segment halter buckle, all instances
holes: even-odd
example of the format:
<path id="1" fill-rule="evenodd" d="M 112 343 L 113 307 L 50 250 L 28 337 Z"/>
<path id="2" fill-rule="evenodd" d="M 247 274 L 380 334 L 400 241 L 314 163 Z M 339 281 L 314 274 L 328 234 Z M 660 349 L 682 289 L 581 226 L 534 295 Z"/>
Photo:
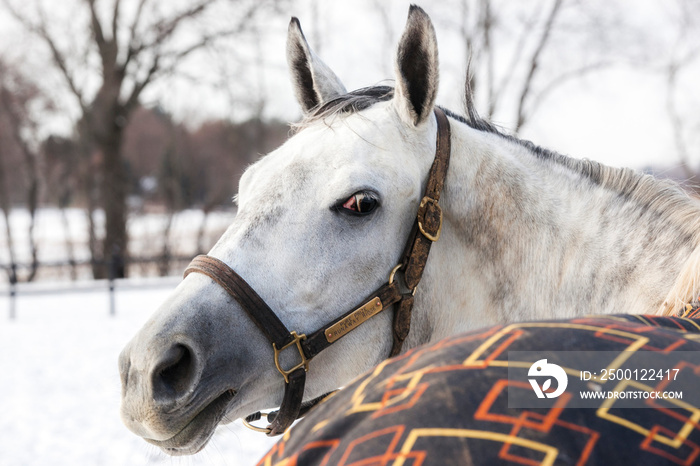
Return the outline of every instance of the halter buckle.
<path id="1" fill-rule="evenodd" d="M 438 201 L 426 195 L 421 201 L 418 211 L 418 227 L 421 233 L 430 241 L 435 242 L 439 240 L 441 233 L 443 217 L 442 211 L 438 203 Z"/>
<path id="2" fill-rule="evenodd" d="M 308 372 L 309 366 L 309 361 L 306 357 L 301 346 L 301 341 L 306 339 L 306 335 L 304 334 L 299 335 L 294 331 L 289 332 L 293 338 L 291 342 L 287 344 L 280 349 L 277 349 L 276 344 L 272 343 L 274 354 L 274 361 L 277 369 L 283 376 L 286 383 L 289 383 L 289 374 L 302 367 Z M 296 345 L 302 361 L 295 366 L 287 370 L 282 368 L 279 361 L 279 355 L 281 352 L 296 343 Z"/>

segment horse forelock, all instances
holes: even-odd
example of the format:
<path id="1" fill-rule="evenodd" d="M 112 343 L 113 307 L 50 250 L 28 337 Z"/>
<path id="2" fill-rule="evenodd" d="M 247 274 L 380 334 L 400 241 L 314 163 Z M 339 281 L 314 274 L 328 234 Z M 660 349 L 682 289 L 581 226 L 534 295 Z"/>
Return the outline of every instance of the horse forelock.
<path id="1" fill-rule="evenodd" d="M 391 100 L 394 94 L 394 88 L 390 86 L 371 86 L 346 93 L 321 104 L 313 109 L 299 122 L 292 125 L 293 131 L 296 133 L 306 128 L 319 121 L 327 121 L 328 119 L 338 115 L 348 115 L 358 113 L 363 110 L 367 109 L 380 102 L 385 102 Z"/>

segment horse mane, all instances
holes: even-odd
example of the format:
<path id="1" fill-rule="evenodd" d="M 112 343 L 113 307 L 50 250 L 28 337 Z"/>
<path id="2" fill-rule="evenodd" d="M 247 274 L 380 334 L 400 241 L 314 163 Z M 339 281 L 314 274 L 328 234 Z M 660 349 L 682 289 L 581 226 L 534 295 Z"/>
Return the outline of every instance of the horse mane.
<path id="1" fill-rule="evenodd" d="M 638 203 L 642 208 L 656 213 L 672 228 L 681 229 L 686 237 L 692 239 L 695 249 L 686 262 L 673 287 L 657 313 L 661 315 L 672 315 L 682 308 L 684 304 L 699 301 L 700 288 L 700 201 L 690 196 L 676 181 L 661 179 L 627 168 L 615 168 L 587 159 L 576 159 L 536 145 L 530 141 L 506 133 L 487 120 L 481 118 L 476 110 L 468 78 L 465 85 L 465 109 L 466 117 L 444 108 L 446 114 L 476 130 L 493 134 L 511 143 L 524 147 L 536 157 L 568 169 L 602 188 L 616 192 L 621 197 Z M 338 116 L 358 113 L 378 103 L 392 100 L 395 88 L 385 85 L 379 85 L 359 89 L 336 97 L 311 110 L 300 122 L 292 126 L 295 133 L 319 121 L 326 121 Z"/>

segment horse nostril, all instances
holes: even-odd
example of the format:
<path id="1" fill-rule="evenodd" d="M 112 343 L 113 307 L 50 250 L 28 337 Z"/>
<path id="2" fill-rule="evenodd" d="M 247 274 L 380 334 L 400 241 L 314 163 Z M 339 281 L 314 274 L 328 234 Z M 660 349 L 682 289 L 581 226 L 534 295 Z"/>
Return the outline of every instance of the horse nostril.
<path id="1" fill-rule="evenodd" d="M 156 367 L 153 374 L 153 394 L 155 399 L 166 401 L 173 400 L 187 394 L 195 382 L 195 362 L 191 350 L 185 346 L 180 344 L 176 344 L 167 351 L 160 362 Z"/>

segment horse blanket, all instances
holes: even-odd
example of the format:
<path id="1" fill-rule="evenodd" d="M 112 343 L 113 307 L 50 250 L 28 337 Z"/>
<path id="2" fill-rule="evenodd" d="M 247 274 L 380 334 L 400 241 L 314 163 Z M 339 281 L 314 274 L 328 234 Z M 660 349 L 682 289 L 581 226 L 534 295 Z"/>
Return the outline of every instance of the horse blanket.
<path id="1" fill-rule="evenodd" d="M 563 395 L 552 408 L 510 408 L 506 394 L 508 389 L 531 390 L 526 380 L 519 382 L 508 379 L 508 352 L 545 348 L 563 351 L 628 351 L 679 352 L 677 378 L 644 382 L 652 389 L 672 389 L 679 379 L 700 391 L 700 309 L 690 309 L 682 318 L 632 315 L 597 316 L 564 320 L 529 322 L 492 327 L 447 338 L 437 343 L 416 348 L 383 362 L 320 404 L 295 426 L 260 460 L 259 465 L 425 466 L 430 465 L 537 465 L 630 464 L 643 465 L 700 463 L 700 406 L 697 393 L 685 393 L 682 400 L 645 400 L 645 407 L 634 409 L 617 409 L 614 401 L 600 399 L 596 408 L 571 408 Z M 578 379 L 569 383 L 570 391 L 586 384 Z"/>

